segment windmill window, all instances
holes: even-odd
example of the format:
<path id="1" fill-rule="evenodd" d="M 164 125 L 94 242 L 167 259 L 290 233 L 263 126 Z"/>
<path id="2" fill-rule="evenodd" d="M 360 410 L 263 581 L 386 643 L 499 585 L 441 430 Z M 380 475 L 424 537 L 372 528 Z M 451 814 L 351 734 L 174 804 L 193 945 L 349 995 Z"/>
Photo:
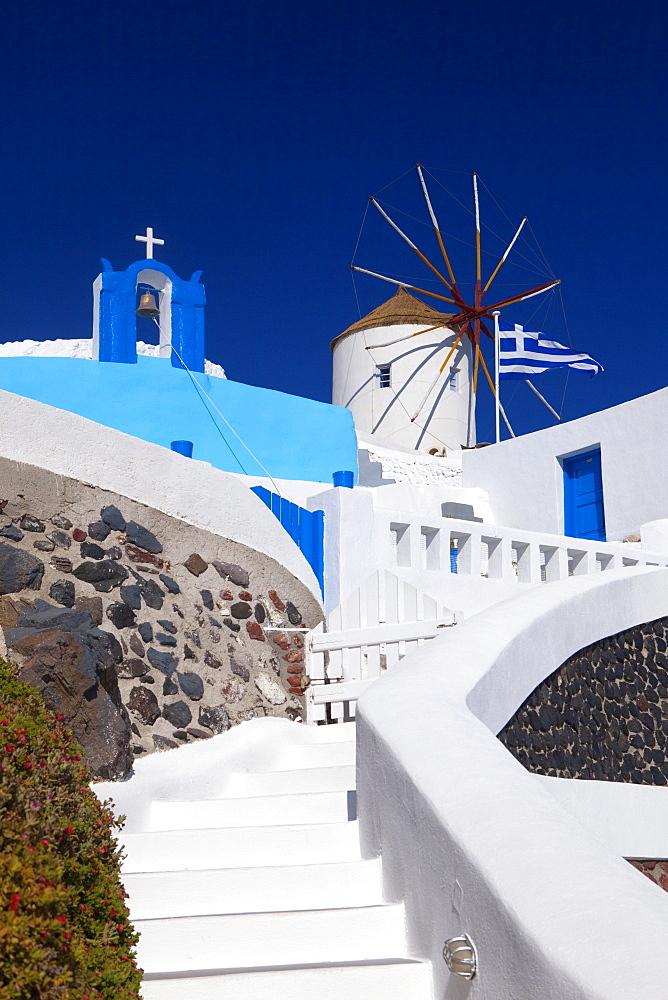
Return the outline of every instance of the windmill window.
<path id="1" fill-rule="evenodd" d="M 459 369 L 454 367 L 451 371 L 449 382 L 449 387 L 451 391 L 458 392 L 459 390 Z"/>
<path id="2" fill-rule="evenodd" d="M 379 388 L 389 388 L 391 385 L 391 364 L 379 365 L 377 368 L 377 373 Z"/>

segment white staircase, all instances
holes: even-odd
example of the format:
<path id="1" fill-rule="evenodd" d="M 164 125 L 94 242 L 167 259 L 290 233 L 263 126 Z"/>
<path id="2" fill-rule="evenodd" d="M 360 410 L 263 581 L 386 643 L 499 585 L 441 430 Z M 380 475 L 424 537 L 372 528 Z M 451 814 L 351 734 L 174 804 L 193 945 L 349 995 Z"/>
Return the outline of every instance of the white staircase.
<path id="1" fill-rule="evenodd" d="M 209 780 L 206 797 L 198 798 L 195 782 L 186 801 L 166 800 L 164 793 L 145 810 L 140 830 L 123 836 L 127 856 L 123 876 L 133 922 L 141 934 L 137 956 L 145 974 L 142 990 L 143 1000 L 268 1000 L 294 1000 L 317 990 L 317 1000 L 394 1000 L 428 1000 L 432 997 L 431 964 L 411 958 L 406 949 L 403 904 L 383 901 L 380 860 L 361 859 L 355 810 L 355 754 L 353 723 L 310 728 L 285 743 L 262 770 L 228 773 L 217 791 Z"/>

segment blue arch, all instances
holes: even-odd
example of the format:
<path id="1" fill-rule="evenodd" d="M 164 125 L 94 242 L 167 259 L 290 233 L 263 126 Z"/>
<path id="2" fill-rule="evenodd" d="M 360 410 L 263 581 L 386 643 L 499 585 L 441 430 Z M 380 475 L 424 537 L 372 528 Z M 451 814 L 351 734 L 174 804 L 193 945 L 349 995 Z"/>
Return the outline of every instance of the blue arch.
<path id="1" fill-rule="evenodd" d="M 103 269 L 99 279 L 98 334 L 98 360 L 136 365 L 136 296 L 137 276 L 141 271 L 149 269 L 163 274 L 171 283 L 171 332 L 173 348 L 171 362 L 174 367 L 184 368 L 176 352 L 191 371 L 204 372 L 205 344 L 204 309 L 206 302 L 204 286 L 200 282 L 202 271 L 195 271 L 188 281 L 182 280 L 167 264 L 151 259 L 136 261 L 123 271 L 115 271 L 109 261 L 102 258 Z"/>

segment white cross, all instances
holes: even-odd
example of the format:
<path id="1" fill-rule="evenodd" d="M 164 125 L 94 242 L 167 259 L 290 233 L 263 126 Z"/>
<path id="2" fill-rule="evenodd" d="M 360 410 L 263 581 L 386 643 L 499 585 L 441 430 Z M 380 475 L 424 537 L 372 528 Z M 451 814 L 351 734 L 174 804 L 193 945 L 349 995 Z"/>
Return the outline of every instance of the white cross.
<path id="1" fill-rule="evenodd" d="M 145 236 L 136 235 L 134 240 L 146 243 L 146 259 L 154 259 L 153 252 L 153 248 L 154 244 L 159 245 L 164 245 L 165 240 L 156 238 L 153 235 L 153 228 L 147 227 Z"/>

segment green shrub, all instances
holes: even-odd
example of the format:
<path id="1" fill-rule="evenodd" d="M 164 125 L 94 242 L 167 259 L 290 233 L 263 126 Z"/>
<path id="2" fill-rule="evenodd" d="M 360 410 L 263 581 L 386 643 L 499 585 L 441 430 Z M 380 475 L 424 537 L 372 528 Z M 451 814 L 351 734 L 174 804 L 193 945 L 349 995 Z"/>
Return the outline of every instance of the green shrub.
<path id="1" fill-rule="evenodd" d="M 88 786 L 88 771 L 82 761 L 82 752 L 63 723 L 49 712 L 37 690 L 16 680 L 10 666 L 0 659 L 0 1000 L 123 1000 L 138 996 L 142 973 L 136 966 L 134 948 L 138 936 L 130 923 L 119 873 L 120 852 L 113 837 L 113 827 L 121 827 L 109 811 L 109 803 L 101 804 Z"/>

